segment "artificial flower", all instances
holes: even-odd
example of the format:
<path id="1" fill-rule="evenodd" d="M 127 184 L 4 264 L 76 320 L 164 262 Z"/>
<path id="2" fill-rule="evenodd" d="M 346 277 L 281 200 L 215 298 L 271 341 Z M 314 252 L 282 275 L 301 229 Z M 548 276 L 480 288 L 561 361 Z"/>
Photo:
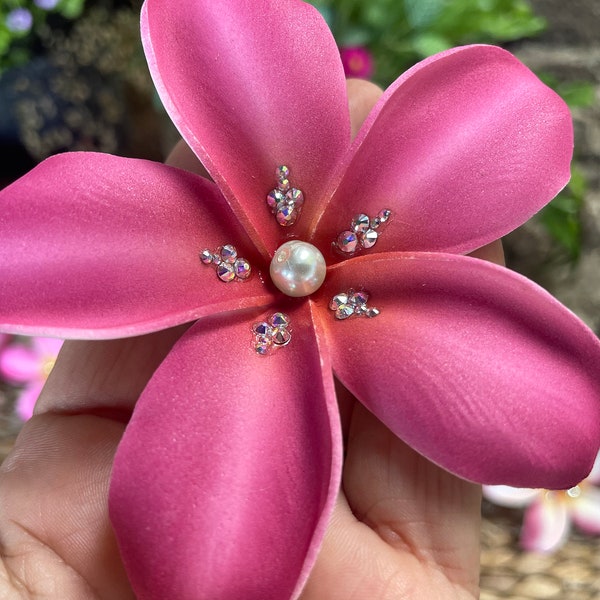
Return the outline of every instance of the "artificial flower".
<path id="1" fill-rule="evenodd" d="M 367 48 L 362 46 L 352 46 L 350 47 L 340 47 L 340 54 L 345 74 L 347 77 L 368 78 L 373 75 L 374 69 L 373 57 Z"/>
<path id="2" fill-rule="evenodd" d="M 317 10 L 298 0 L 269 1 L 147 0 L 142 10 L 142 36 L 149 65 L 164 106 L 215 182 L 154 162 L 78 152 L 50 158 L 0 194 L 0 278 L 0 330 L 78 338 L 117 338 L 194 322 L 153 375 L 138 402 L 115 457 L 109 509 L 126 569 L 138 598 L 284 599 L 298 596 L 314 564 L 341 481 L 342 441 L 333 374 L 396 434 L 429 459 L 461 477 L 490 484 L 568 489 L 588 474 L 600 443 L 600 343 L 585 325 L 537 285 L 501 267 L 463 255 L 513 230 L 550 200 L 567 183 L 573 142 L 570 115 L 562 100 L 509 53 L 490 46 L 461 47 L 429 58 L 402 75 L 383 95 L 352 142 L 344 73 L 335 41 Z M 282 245 L 291 239 L 309 242 L 325 256 L 326 272 L 313 251 L 308 271 L 326 277 L 320 288 L 300 299 L 281 292 L 269 277 L 271 259 L 278 255 L 275 280 L 300 281 L 303 271 L 283 274 Z M 225 282 L 218 277 L 214 260 L 231 243 L 253 272 L 249 278 Z M 263 357 L 258 339 L 278 312 L 287 314 L 280 347 Z M 332 251 L 332 244 L 353 246 L 343 235 L 354 219 L 363 244 L 345 259 Z M 368 290 L 368 303 L 357 302 L 358 313 L 341 320 L 343 294 Z M 375 245 L 361 228 L 384 209 L 392 212 Z M 286 188 L 304 200 L 299 215 L 274 201 Z"/>
<path id="3" fill-rule="evenodd" d="M 524 517 L 519 541 L 522 548 L 527 551 L 549 553 L 556 551 L 567 541 L 573 525 L 584 534 L 595 536 L 600 535 L 600 475 L 600 455 L 599 455 L 589 476 L 579 484 L 567 490 L 524 489 L 507 486 L 484 486 L 483 490 L 485 498 L 498 505 L 513 508 L 525 508 Z"/>
<path id="4" fill-rule="evenodd" d="M 14 342 L 0 351 L 0 375 L 8 382 L 22 387 L 17 397 L 16 404 L 17 415 L 24 421 L 31 417 L 37 400 L 45 382 L 54 364 L 63 341 L 53 338 L 33 337 L 27 344 L 22 340 Z"/>

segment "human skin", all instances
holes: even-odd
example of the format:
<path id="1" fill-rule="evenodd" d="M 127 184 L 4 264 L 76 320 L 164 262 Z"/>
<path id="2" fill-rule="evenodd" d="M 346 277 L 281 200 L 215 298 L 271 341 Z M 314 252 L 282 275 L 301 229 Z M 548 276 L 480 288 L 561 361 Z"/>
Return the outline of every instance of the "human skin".
<path id="1" fill-rule="evenodd" d="M 0 469 L 0 599 L 123 600 L 134 598 L 108 517 L 108 491 L 113 458 L 135 404 L 150 377 L 187 326 L 132 338 L 106 341 L 66 341 L 32 417 L 24 426 L 13 450 Z M 478 598 L 481 487 L 449 474 L 410 449 L 338 384 L 338 395 L 344 428 L 345 458 L 341 489 L 319 556 L 300 600 L 345 600 L 371 598 L 379 600 L 445 600 Z M 361 79 L 348 81 L 353 136 L 381 93 L 381 89 Z M 180 142 L 166 162 L 197 173 L 206 174 L 187 146 Z M 503 264 L 503 252 L 499 241 L 472 253 L 476 257 Z"/>

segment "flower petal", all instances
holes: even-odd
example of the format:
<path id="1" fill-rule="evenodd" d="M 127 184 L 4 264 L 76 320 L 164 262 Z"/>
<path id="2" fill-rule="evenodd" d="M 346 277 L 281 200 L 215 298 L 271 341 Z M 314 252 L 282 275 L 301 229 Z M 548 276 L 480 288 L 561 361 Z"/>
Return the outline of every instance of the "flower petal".
<path id="1" fill-rule="evenodd" d="M 515 508 L 521 508 L 529 505 L 543 492 L 538 489 L 522 488 L 518 488 L 502 485 L 497 485 L 491 486 L 485 485 L 483 488 L 483 496 L 488 500 L 500 506 Z"/>
<path id="2" fill-rule="evenodd" d="M 142 11 L 142 35 L 146 54 L 156 87 L 168 112 L 187 142 L 204 164 L 225 195 L 257 246 L 262 248 L 265 255 L 274 251 L 287 231 L 278 225 L 266 206 L 265 197 L 276 185 L 275 168 L 285 163 L 291 170 L 290 183 L 305 194 L 304 214 L 294 232 L 302 237 L 302 227 L 331 191 L 332 173 L 350 144 L 350 125 L 343 69 L 335 42 L 327 26 L 315 8 L 297 0 L 285 2 L 233 0 L 228 2 L 226 10 L 215 0 L 147 0 Z"/>
<path id="3" fill-rule="evenodd" d="M 434 462 L 464 478 L 482 483 L 523 487 L 568 488 L 580 482 L 590 470 L 600 444 L 600 342 L 582 322 L 534 283 L 504 268 L 478 259 L 453 255 L 392 253 L 350 260 L 331 267 L 318 305 L 327 330 L 334 371 L 343 384 L 401 438 Z M 369 304 L 382 310 L 376 318 L 354 317 L 340 323 L 326 307 L 330 297 L 346 289 L 363 286 L 372 293 Z"/>
<path id="4" fill-rule="evenodd" d="M 589 535 L 600 535 L 600 488 L 585 484 L 581 486 L 581 494 L 577 497 L 570 500 L 570 510 L 573 521 L 580 530 Z"/>
<path id="5" fill-rule="evenodd" d="M 13 343 L 4 349 L 0 354 L 0 375 L 13 383 L 25 383 L 42 377 L 42 359 L 32 348 L 24 344 L 18 343 Z"/>
<path id="6" fill-rule="evenodd" d="M 569 517 L 566 503 L 554 495 L 548 493 L 526 510 L 524 517 L 520 540 L 521 545 L 526 551 L 541 552 L 551 552 L 559 548 L 566 540 L 570 531 Z"/>
<path id="7" fill-rule="evenodd" d="M 234 243 L 242 255 L 256 265 L 257 255 L 214 184 L 195 175 L 156 163 L 92 153 L 72 153 L 52 157 L 0 193 L 0 315 L 0 329 L 14 333 L 83 338 L 120 337 L 158 330 L 214 312 L 264 304 L 271 299 L 258 277 L 242 284 L 221 282 L 211 267 L 201 264 L 197 255 L 205 246 L 213 250 L 225 243 Z"/>
<path id="8" fill-rule="evenodd" d="M 319 228 L 318 244 L 331 243 L 357 213 L 366 213 L 373 217 L 383 208 L 391 209 L 394 215 L 378 243 L 378 250 L 468 252 L 501 237 L 521 224 L 553 198 L 568 181 L 573 144 L 572 124 L 568 109 L 562 100 L 512 55 L 499 48 L 488 46 L 469 46 L 446 51 L 422 62 L 403 75 L 388 89 L 365 122 L 354 143 L 355 154 Z"/>
<path id="9" fill-rule="evenodd" d="M 250 327 L 253 320 L 220 316 L 201 320 L 185 334 L 153 377 L 137 406 L 117 454 L 110 495 L 110 510 L 125 564 L 136 593 L 142 598 L 275 600 L 297 596 L 314 561 L 338 491 L 341 464 L 341 431 L 328 357 L 321 353 L 306 304 L 289 312 L 293 330 L 290 344 L 263 358 L 254 352 Z M 268 316 L 254 313 L 256 322 Z"/>
<path id="10" fill-rule="evenodd" d="M 19 394 L 16 401 L 15 410 L 21 420 L 25 421 L 31 418 L 33 414 L 35 406 L 45 383 L 44 380 L 36 380 L 38 381 L 33 381 L 26 386 Z"/>

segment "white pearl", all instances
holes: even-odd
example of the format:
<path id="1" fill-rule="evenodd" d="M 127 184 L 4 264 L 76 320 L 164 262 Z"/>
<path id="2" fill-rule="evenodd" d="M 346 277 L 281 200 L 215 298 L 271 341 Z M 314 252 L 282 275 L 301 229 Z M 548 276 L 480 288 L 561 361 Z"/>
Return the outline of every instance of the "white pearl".
<path id="1" fill-rule="evenodd" d="M 326 263 L 320 251 L 314 245 L 298 240 L 293 240 L 282 244 L 275 253 L 271 262 L 270 269 L 271 278 L 275 286 L 286 295 L 294 297 L 301 297 L 309 295 L 318 290 L 324 281 L 326 274 Z"/>

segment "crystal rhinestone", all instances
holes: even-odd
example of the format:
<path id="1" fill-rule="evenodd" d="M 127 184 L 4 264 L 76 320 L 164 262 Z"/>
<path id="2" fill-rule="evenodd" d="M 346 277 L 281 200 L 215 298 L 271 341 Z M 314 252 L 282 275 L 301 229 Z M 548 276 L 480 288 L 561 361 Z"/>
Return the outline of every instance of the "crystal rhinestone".
<path id="1" fill-rule="evenodd" d="M 334 296 L 330 302 L 329 307 L 332 310 L 336 310 L 343 306 L 348 305 L 348 294 L 342 293 Z"/>
<path id="2" fill-rule="evenodd" d="M 275 212 L 277 208 L 277 206 L 285 200 L 285 196 L 283 192 L 278 189 L 274 189 L 267 195 L 266 200 L 267 204 L 272 211 Z"/>
<path id="3" fill-rule="evenodd" d="M 304 202 L 304 196 L 301 190 L 293 188 L 287 192 L 285 197 L 287 202 L 292 205 L 292 203 L 297 207 L 301 207 Z"/>
<path id="4" fill-rule="evenodd" d="M 355 252 L 358 244 L 358 239 L 356 233 L 349 231 L 345 231 L 338 235 L 336 242 L 336 247 L 341 251 L 348 254 Z"/>
<path id="5" fill-rule="evenodd" d="M 231 244 L 227 244 L 220 249 L 220 255 L 222 260 L 230 264 L 233 264 L 237 258 L 237 251 L 235 247 Z"/>
<path id="6" fill-rule="evenodd" d="M 370 221 L 369 217 L 365 214 L 359 214 L 354 217 L 351 223 L 351 227 L 355 232 L 360 233 L 365 232 L 370 226 Z"/>
<path id="7" fill-rule="evenodd" d="M 336 311 L 335 315 L 336 319 L 342 320 L 348 318 L 354 314 L 354 310 L 353 306 L 349 305 L 341 305 Z"/>
<path id="8" fill-rule="evenodd" d="M 380 211 L 377 216 L 376 218 L 378 218 L 380 223 L 384 223 L 390 218 L 391 214 L 391 210 L 387 209 L 383 209 L 385 210 Z"/>
<path id="9" fill-rule="evenodd" d="M 234 264 L 234 270 L 236 277 L 242 279 L 246 279 L 250 276 L 251 272 L 251 267 L 247 260 L 242 258 L 238 258 Z"/>
<path id="10" fill-rule="evenodd" d="M 200 259 L 203 264 L 211 264 L 213 261 L 213 256 L 209 249 L 204 249 L 200 254 Z"/>
<path id="11" fill-rule="evenodd" d="M 282 226 L 290 226 L 294 224 L 298 216 L 298 212 L 294 205 L 284 205 L 278 207 L 276 213 L 276 219 L 278 223 Z"/>
<path id="12" fill-rule="evenodd" d="M 380 310 L 377 308 L 369 308 L 365 313 L 366 317 L 371 318 L 373 318 L 379 315 L 380 314 Z"/>
<path id="13" fill-rule="evenodd" d="M 287 328 L 288 327 L 275 327 L 272 332 L 272 339 L 273 343 L 277 346 L 285 346 L 290 342 L 291 338 L 291 334 Z"/>
<path id="14" fill-rule="evenodd" d="M 252 327 L 252 331 L 256 334 L 260 336 L 271 336 L 272 329 L 268 322 L 261 322 L 259 323 L 255 323 Z"/>
<path id="15" fill-rule="evenodd" d="M 379 217 L 373 217 L 375 218 L 371 219 L 370 225 L 371 229 L 376 229 L 381 225 L 381 221 Z"/>
<path id="16" fill-rule="evenodd" d="M 287 191 L 290 190 L 290 185 L 291 185 L 288 179 L 283 179 L 278 182 L 278 189 L 283 193 L 289 192 Z"/>
<path id="17" fill-rule="evenodd" d="M 287 166 L 283 165 L 282 166 L 278 166 L 276 170 L 276 177 L 278 181 L 281 181 L 285 179 L 289 178 L 290 172 L 289 168 Z"/>
<path id="18" fill-rule="evenodd" d="M 265 336 L 258 336 L 255 341 L 254 347 L 256 352 L 260 355 L 265 355 L 269 353 L 272 347 L 273 342 L 271 337 Z"/>
<path id="19" fill-rule="evenodd" d="M 216 272 L 218 277 L 224 282 L 228 282 L 232 281 L 235 277 L 234 266 L 226 262 L 222 262 L 217 268 Z"/>
<path id="20" fill-rule="evenodd" d="M 222 262 L 222 260 L 219 253 L 217 252 L 212 255 L 212 263 L 216 266 L 220 265 Z"/>
<path id="21" fill-rule="evenodd" d="M 368 249 L 374 246 L 377 241 L 378 237 L 378 232 L 373 229 L 367 229 L 361 237 L 361 243 L 364 249 Z"/>
<path id="22" fill-rule="evenodd" d="M 348 302 L 353 305 L 366 305 L 369 298 L 369 294 L 362 290 L 361 291 L 351 292 L 348 297 Z"/>
<path id="23" fill-rule="evenodd" d="M 272 314 L 270 319 L 270 323 L 275 327 L 285 327 L 289 326 L 290 322 L 289 318 L 286 314 L 279 312 Z"/>

